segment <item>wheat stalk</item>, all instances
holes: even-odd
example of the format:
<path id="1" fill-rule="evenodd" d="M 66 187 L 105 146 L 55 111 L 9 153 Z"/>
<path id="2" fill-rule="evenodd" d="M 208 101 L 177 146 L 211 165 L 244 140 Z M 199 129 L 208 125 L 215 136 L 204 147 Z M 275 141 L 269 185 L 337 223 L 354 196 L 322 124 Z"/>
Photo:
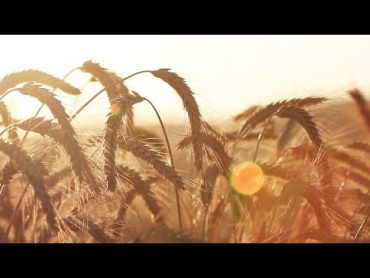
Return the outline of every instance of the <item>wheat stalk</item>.
<path id="1" fill-rule="evenodd" d="M 183 102 L 184 107 L 188 114 L 192 133 L 192 140 L 193 148 L 195 159 L 195 163 L 196 169 L 200 171 L 202 168 L 202 143 L 200 134 L 201 124 L 201 114 L 198 107 L 194 97 L 194 94 L 186 83 L 184 79 L 175 73 L 169 71 L 169 69 L 159 69 L 151 72 L 154 76 L 162 80 L 171 86 L 177 93 Z"/>
<path id="2" fill-rule="evenodd" d="M 255 106 L 251 106 L 241 113 L 233 117 L 233 121 L 237 122 L 243 120 L 248 120 L 248 119 L 259 111 L 260 111 L 262 107 L 258 105 L 253 105 Z"/>
<path id="3" fill-rule="evenodd" d="M 361 92 L 357 89 L 352 89 L 354 90 L 349 91 L 350 96 L 354 99 L 362 117 L 363 118 L 368 129 L 370 132 L 370 111 L 366 101 L 364 97 Z"/>
<path id="4" fill-rule="evenodd" d="M 69 94 L 74 95 L 78 95 L 81 93 L 80 90 L 74 87 L 63 80 L 43 72 L 36 70 L 31 69 L 20 72 L 17 72 L 7 75 L 1 80 L 0 85 L 0 96 L 3 96 L 6 91 L 18 85 L 19 84 L 31 82 L 43 84 L 54 88 L 58 88 L 63 91 Z"/>
<path id="5" fill-rule="evenodd" d="M 320 133 L 315 123 L 312 119 L 308 112 L 301 108 L 295 107 L 291 107 L 287 106 L 289 107 L 282 107 L 277 114 L 278 117 L 292 119 L 299 123 L 305 130 L 310 139 L 314 145 L 318 146 L 318 147 L 324 144 L 321 138 Z"/>
<path id="6" fill-rule="evenodd" d="M 110 114 L 106 123 L 104 139 L 104 155 L 105 161 L 104 170 L 107 178 L 108 186 L 108 190 L 113 191 L 116 189 L 116 172 L 115 155 L 117 148 L 117 144 L 118 132 L 122 125 L 123 124 L 122 119 L 128 108 L 134 104 L 142 101 L 143 99 L 140 97 L 134 96 L 136 97 L 127 96 L 125 100 L 121 100 L 117 105 L 118 112 Z"/>
<path id="7" fill-rule="evenodd" d="M 367 174 L 369 174 L 370 172 L 370 165 L 369 167 L 366 163 L 359 160 L 343 151 L 334 148 L 330 148 L 329 150 L 328 148 L 328 153 L 335 159 L 343 162 L 349 165 L 354 168 L 359 170 Z"/>
<path id="8" fill-rule="evenodd" d="M 185 186 L 183 180 L 173 168 L 163 161 L 161 157 L 157 152 L 153 151 L 150 147 L 139 141 L 135 141 L 131 139 L 127 139 L 125 140 L 121 138 L 118 142 L 119 147 L 128 151 L 138 158 L 143 160 L 149 164 L 160 176 L 169 181 L 174 185 L 180 189 L 184 190 Z"/>
<path id="9" fill-rule="evenodd" d="M 132 203 L 134 199 L 137 195 L 137 191 L 135 189 L 131 189 L 126 193 L 122 199 L 120 207 L 117 213 L 116 220 L 115 218 L 116 223 L 122 222 L 121 221 L 125 218 L 127 210 L 128 209 L 130 204 Z"/>
<path id="10" fill-rule="evenodd" d="M 15 166 L 13 162 L 10 159 L 4 166 L 1 172 L 2 174 L 1 173 L 0 185 L 2 185 L 3 186 L 8 184 L 18 172 L 18 170 Z"/>
<path id="11" fill-rule="evenodd" d="M 169 153 L 165 143 L 156 133 L 146 129 L 139 127 L 134 127 L 132 130 L 131 137 L 149 144 L 150 145 L 157 148 L 159 150 L 159 154 L 163 156 L 163 160 Z"/>
<path id="12" fill-rule="evenodd" d="M 14 125 L 22 129 L 38 133 L 44 136 L 46 135 L 50 137 L 58 143 L 62 145 L 70 157 L 72 168 L 76 175 L 79 177 L 80 181 L 85 180 L 93 192 L 98 192 L 100 191 L 99 187 L 96 182 L 96 179 L 93 174 L 88 160 L 77 140 L 76 140 L 74 136 L 68 137 L 66 133 L 61 130 L 56 124 L 49 120 L 45 120 L 42 118 L 31 118 L 21 122 L 19 122 Z"/>
<path id="13" fill-rule="evenodd" d="M 228 132 L 224 134 L 224 135 L 228 141 L 229 142 L 242 141 L 246 141 L 257 140 L 260 136 L 260 132 L 251 132 L 243 136 L 238 138 L 238 132 L 234 131 L 232 132 Z M 266 128 L 263 137 L 266 140 L 273 140 L 277 139 L 277 136 L 272 128 Z"/>
<path id="14" fill-rule="evenodd" d="M 68 217 L 64 219 L 64 222 L 71 230 L 76 232 L 87 228 L 87 232 L 98 242 L 106 243 L 110 243 L 114 241 L 111 237 L 106 234 L 102 228 L 101 228 L 91 220 L 87 218 L 81 218 L 73 217 L 75 218 L 69 217 Z"/>
<path id="15" fill-rule="evenodd" d="M 72 136 L 76 133 L 71 125 L 69 117 L 60 101 L 56 99 L 54 94 L 46 88 L 43 88 L 38 85 L 33 85 L 29 83 L 23 87 L 18 89 L 22 94 L 34 97 L 42 103 L 46 105 L 55 118 L 57 119 L 62 128 L 65 132 L 67 136 Z"/>
<path id="16" fill-rule="evenodd" d="M 305 98 L 301 98 L 303 99 L 297 98 L 289 100 L 285 100 L 277 103 L 284 105 L 288 105 L 301 108 L 303 107 L 315 105 L 319 104 L 327 100 L 326 98 L 320 97 L 309 97 Z M 247 109 L 233 118 L 234 121 L 247 120 L 261 110 L 262 108 L 261 106 L 255 105 L 257 106 L 252 106 Z"/>
<path id="17" fill-rule="evenodd" d="M 326 98 L 321 98 L 307 97 L 309 98 L 297 99 L 285 100 L 270 104 L 265 107 L 260 109 L 255 113 L 246 121 L 242 127 L 239 132 L 239 137 L 244 135 L 252 128 L 253 128 L 262 122 L 273 116 L 283 107 L 292 107 L 301 108 L 307 106 L 319 104 L 327 100 Z M 248 117 L 249 115 L 251 113 L 248 113 Z"/>
<path id="18" fill-rule="evenodd" d="M 40 201 L 43 209 L 47 217 L 47 220 L 52 230 L 57 231 L 59 230 L 59 226 L 57 222 L 55 211 L 51 203 L 50 197 L 47 192 L 44 186 L 44 178 L 41 171 L 39 167 L 35 165 L 35 164 L 27 153 L 15 145 L 7 143 L 0 139 L 0 150 L 8 156 L 20 170 L 28 179 L 33 187 L 35 194 Z"/>
<path id="19" fill-rule="evenodd" d="M 126 166 L 117 166 L 117 173 L 119 177 L 131 184 L 134 188 L 136 193 L 140 194 L 153 215 L 156 217 L 156 221 L 163 221 L 162 216 L 159 216 L 161 209 L 149 187 L 151 183 L 147 180 L 143 180 L 138 172 Z M 130 197 L 126 199 L 127 206 L 133 199 L 133 197 Z M 124 211 L 119 211 L 120 219 L 123 219 L 124 215 Z M 128 192 L 128 196 L 132 196 L 129 194 Z"/>
<path id="20" fill-rule="evenodd" d="M 45 181 L 48 185 L 49 188 L 56 184 L 65 178 L 69 175 L 71 174 L 71 170 L 69 166 L 67 166 L 56 172 L 45 179 Z"/>
<path id="21" fill-rule="evenodd" d="M 366 153 L 370 154 L 370 145 L 369 143 L 361 142 L 354 142 L 350 144 L 345 147 L 358 150 L 361 150 L 365 152 Z"/>
<path id="22" fill-rule="evenodd" d="M 135 127 L 134 122 L 134 111 L 133 106 L 129 106 L 126 110 L 126 113 L 124 119 L 124 131 L 125 135 L 129 136 L 133 136 Z"/>
<path id="23" fill-rule="evenodd" d="M 229 168 L 232 162 L 232 158 L 228 155 L 223 144 L 218 140 L 213 137 L 213 136 L 201 133 L 201 136 L 202 140 L 206 146 L 212 154 L 213 157 L 216 161 L 218 167 L 223 175 L 227 176 Z M 178 149 L 182 150 L 184 149 L 191 144 L 192 141 L 191 136 L 187 136 L 179 142 L 178 147 Z"/>
<path id="24" fill-rule="evenodd" d="M 104 140 L 104 156 L 105 160 L 104 169 L 108 185 L 108 190 L 113 191 L 116 189 L 116 172 L 115 155 L 117 147 L 117 141 L 118 131 L 122 124 L 122 117 L 120 114 L 116 115 L 112 113 L 108 118 L 105 129 Z"/>
<path id="25" fill-rule="evenodd" d="M 86 61 L 81 68 L 81 71 L 90 73 L 94 77 L 103 85 L 105 90 L 107 93 L 109 100 L 112 105 L 116 103 L 120 96 L 125 97 L 129 96 L 129 91 L 127 87 L 122 83 L 122 79 L 113 73 L 102 67 L 98 63 L 94 63 L 91 61 Z"/>
<path id="26" fill-rule="evenodd" d="M 142 101 L 142 99 L 137 97 L 133 98 L 130 96 L 128 88 L 123 83 L 121 78 L 115 74 L 102 67 L 98 64 L 91 61 L 86 61 L 80 69 L 93 75 L 104 87 L 112 107 L 112 113 L 109 114 L 106 124 L 104 139 L 104 154 L 105 162 L 104 169 L 108 185 L 108 190 L 113 191 L 116 189 L 116 173 L 115 154 L 117 147 L 117 142 L 118 132 L 122 125 L 123 124 L 122 119 L 128 110 L 130 114 L 129 117 L 134 115 L 133 114 L 131 106 L 135 103 Z"/>
<path id="27" fill-rule="evenodd" d="M 12 141 L 18 142 L 18 135 L 16 129 L 10 126 L 14 123 L 14 121 L 4 102 L 0 101 L 0 115 L 2 118 L 2 123 L 6 128 L 9 127 L 10 127 L 8 131 L 9 137 L 9 139 L 14 140 Z"/>
<path id="28" fill-rule="evenodd" d="M 277 144 L 277 153 L 280 154 L 281 154 L 283 150 L 284 150 L 292 138 L 294 138 L 295 133 L 295 129 L 297 125 L 297 123 L 295 120 L 291 119 L 290 118 L 282 134 L 279 138 Z"/>

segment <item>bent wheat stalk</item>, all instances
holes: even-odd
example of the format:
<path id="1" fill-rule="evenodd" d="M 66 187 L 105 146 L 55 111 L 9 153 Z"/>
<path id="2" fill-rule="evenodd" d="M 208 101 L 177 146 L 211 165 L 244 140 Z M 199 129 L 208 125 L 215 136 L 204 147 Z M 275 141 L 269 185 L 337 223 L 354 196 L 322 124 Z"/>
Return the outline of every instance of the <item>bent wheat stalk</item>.
<path id="1" fill-rule="evenodd" d="M 62 145 L 70 157 L 72 168 L 77 177 L 81 180 L 79 181 L 85 180 L 89 186 L 92 191 L 96 193 L 100 191 L 100 189 L 93 174 L 91 169 L 90 164 L 83 150 L 77 141 L 74 137 L 67 137 L 65 132 L 62 131 L 56 124 L 49 120 L 45 120 L 42 118 L 31 118 L 21 122 L 16 123 L 15 126 L 22 129 L 30 131 L 35 132 L 43 136 L 48 136 L 58 143 Z"/>
<path id="2" fill-rule="evenodd" d="M 321 98 L 307 97 L 309 98 L 297 99 L 285 100 L 270 104 L 265 107 L 260 109 L 247 120 L 242 127 L 239 132 L 239 137 L 244 136 L 248 131 L 269 118 L 273 116 L 283 107 L 292 107 L 301 108 L 307 106 L 319 104 L 327 100 L 327 98 Z M 249 116 L 249 112 L 248 115 Z"/>
<path id="3" fill-rule="evenodd" d="M 139 74 L 146 73 L 150 73 L 154 76 L 160 79 L 166 83 L 173 88 L 182 100 L 185 109 L 189 117 L 190 124 L 192 133 L 192 142 L 195 159 L 195 165 L 197 170 L 199 171 L 203 168 L 202 147 L 202 143 L 200 135 L 201 123 L 201 114 L 198 106 L 194 97 L 194 94 L 183 78 L 168 69 L 162 68 L 164 69 L 154 70 L 155 71 L 146 70 L 137 72 L 121 80 L 124 81 L 135 76 Z"/>
<path id="4" fill-rule="evenodd" d="M 366 101 L 363 95 L 358 89 L 354 89 L 354 90 L 349 91 L 350 96 L 355 100 L 356 104 L 361 115 L 366 125 L 369 132 L 370 132 L 370 110 Z"/>
<path id="5" fill-rule="evenodd" d="M 162 222 L 164 220 L 160 214 L 161 209 L 149 187 L 151 182 L 142 179 L 139 173 L 132 169 L 126 166 L 117 166 L 117 172 L 120 177 L 131 184 L 135 188 L 133 193 L 127 193 L 126 204 L 127 205 L 132 201 L 136 193 L 140 194 L 151 212 L 155 217 L 156 221 Z M 124 219 L 125 210 L 122 206 L 118 214 L 118 219 Z"/>
<path id="6" fill-rule="evenodd" d="M 56 217 L 55 211 L 51 203 L 50 197 L 47 192 L 45 188 L 45 184 L 43 175 L 39 168 L 35 164 L 27 153 L 13 144 L 9 144 L 0 139 L 0 150 L 8 156 L 20 170 L 29 180 L 34 190 L 36 197 L 40 200 L 43 210 L 47 216 L 47 220 L 51 228 L 55 232 L 59 230 L 59 226 Z"/>
<path id="7" fill-rule="evenodd" d="M 278 117 L 292 119 L 299 123 L 305 130 L 308 136 L 314 145 L 318 146 L 319 147 L 324 144 L 322 139 L 321 138 L 320 133 L 315 123 L 309 113 L 305 110 L 301 108 L 297 107 L 291 107 L 287 106 L 289 107 L 282 107 L 277 114 Z"/>
<path id="8" fill-rule="evenodd" d="M 8 131 L 9 137 L 9 139 L 14 140 L 16 143 L 18 140 L 18 135 L 15 129 L 10 126 L 14 123 L 14 120 L 11 115 L 7 108 L 7 107 L 4 102 L 0 101 L 0 113 L 2 120 L 2 124 L 7 128 L 9 127 Z"/>
<path id="9" fill-rule="evenodd" d="M 27 70 L 25 71 L 12 73 L 6 76 L 1 80 L 0 85 L 0 97 L 2 98 L 6 95 L 8 90 L 18 85 L 23 83 L 27 83 L 31 82 L 46 85 L 50 87 L 57 88 L 71 95 L 79 95 L 81 94 L 80 90 L 74 87 L 63 80 L 43 72 L 36 70 Z"/>
<path id="10" fill-rule="evenodd" d="M 118 134 L 119 130 L 123 124 L 122 119 L 126 112 L 128 108 L 137 103 L 141 102 L 142 98 L 137 96 L 133 97 L 129 95 L 127 95 L 124 100 L 120 100 L 115 106 L 118 111 L 112 111 L 108 117 L 106 124 L 104 138 L 104 154 L 105 162 L 104 169 L 108 184 L 108 190 L 113 191 L 116 189 L 116 182 L 117 184 L 116 175 L 116 170 L 115 155 L 117 147 L 117 142 Z"/>
<path id="11" fill-rule="evenodd" d="M 164 125 L 160 116 L 156 108 L 152 102 L 149 99 L 145 98 L 143 99 L 148 102 L 151 106 L 155 112 L 158 119 L 160 123 L 162 130 L 163 134 L 164 134 L 170 158 L 172 169 L 173 167 L 174 172 L 176 172 L 174 161 L 171 148 L 167 134 Z M 178 215 L 179 227 L 180 232 L 182 232 L 183 227 L 182 226 L 182 217 L 180 203 L 180 199 L 178 189 L 176 185 L 175 186 L 175 192 Z M 136 91 L 135 94 L 137 94 Z"/>

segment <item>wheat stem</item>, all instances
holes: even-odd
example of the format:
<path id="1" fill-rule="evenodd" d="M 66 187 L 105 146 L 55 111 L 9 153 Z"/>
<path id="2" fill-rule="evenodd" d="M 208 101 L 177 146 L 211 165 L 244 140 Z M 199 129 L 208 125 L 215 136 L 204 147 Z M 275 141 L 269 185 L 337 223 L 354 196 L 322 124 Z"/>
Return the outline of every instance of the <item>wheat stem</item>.
<path id="1" fill-rule="evenodd" d="M 105 88 L 102 89 L 98 92 L 85 103 L 72 115 L 70 119 L 72 120 L 73 119 L 88 105 L 96 98 L 105 91 Z"/>
<path id="2" fill-rule="evenodd" d="M 42 103 L 39 108 L 38 110 L 32 118 L 36 118 L 38 116 L 42 109 L 45 105 L 46 104 Z M 62 81 L 63 80 L 64 81 L 65 79 L 75 71 L 79 69 L 80 68 L 75 68 L 71 70 L 63 77 Z M 25 135 L 23 137 L 20 145 L 22 146 L 26 139 L 30 131 L 31 130 L 27 129 Z M 54 88 L 51 93 L 54 93 L 57 88 Z"/>
<path id="3" fill-rule="evenodd" d="M 165 137 L 166 142 L 170 158 L 172 168 L 175 170 L 175 166 L 171 148 L 170 145 L 166 130 L 165 129 L 163 122 L 156 108 L 152 102 L 149 99 L 145 98 L 143 99 L 148 102 L 151 106 L 155 112 L 160 123 L 163 133 Z M 182 218 L 180 205 L 180 201 L 179 194 L 177 186 L 175 186 L 175 191 L 177 207 L 178 214 L 179 228 L 181 233 L 183 228 L 182 225 Z"/>
<path id="4" fill-rule="evenodd" d="M 355 235 L 353 238 L 356 242 L 359 237 L 361 233 L 364 229 L 365 228 L 367 223 L 370 216 L 370 208 L 368 205 L 367 214 L 367 215 L 363 222 L 362 222 Z"/>
<path id="5" fill-rule="evenodd" d="M 30 129 L 27 129 L 25 135 L 24 135 L 20 144 L 22 146 L 24 143 L 29 133 Z M 39 108 L 38 110 L 32 118 L 36 118 L 41 111 L 45 104 L 42 104 Z"/>
<path id="6" fill-rule="evenodd" d="M 5 231 L 4 238 L 6 240 L 7 240 L 10 230 L 14 222 L 16 214 L 17 214 L 24 197 L 30 184 L 29 182 L 28 182 L 23 191 L 22 194 L 19 199 L 14 210 L 8 225 Z"/>
<path id="7" fill-rule="evenodd" d="M 0 133 L 0 137 L 6 132 L 10 129 L 14 127 L 15 125 L 16 127 L 16 123 L 15 123 L 13 124 L 12 124 L 3 129 Z"/>
<path id="8" fill-rule="evenodd" d="M 253 162 L 256 162 L 257 157 L 261 141 L 262 141 L 264 133 L 265 133 L 266 129 L 270 122 L 271 122 L 272 118 L 270 118 L 266 124 L 265 124 L 263 129 L 260 134 L 259 134 L 257 143 L 255 151 L 253 158 Z"/>
<path id="9" fill-rule="evenodd" d="M 207 241 L 206 229 L 207 219 L 209 209 L 209 205 L 206 205 L 204 215 L 202 229 L 202 236 L 205 241 Z"/>
<path id="10" fill-rule="evenodd" d="M 137 75 L 144 73 L 150 73 L 153 71 L 147 70 L 142 70 L 144 71 L 140 71 L 132 74 L 122 79 L 122 82 Z"/>
<path id="11" fill-rule="evenodd" d="M 8 91 L 1 96 L 0 97 L 0 101 L 5 97 L 11 93 L 12 92 L 20 90 L 18 89 L 20 88 L 16 88 L 12 89 Z"/>

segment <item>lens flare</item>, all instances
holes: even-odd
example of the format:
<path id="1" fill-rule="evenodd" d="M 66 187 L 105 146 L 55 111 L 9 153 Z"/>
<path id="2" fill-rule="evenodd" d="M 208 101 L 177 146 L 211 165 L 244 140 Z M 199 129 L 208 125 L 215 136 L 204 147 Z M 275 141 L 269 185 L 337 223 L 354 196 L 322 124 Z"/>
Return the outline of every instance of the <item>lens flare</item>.
<path id="1" fill-rule="evenodd" d="M 231 171 L 230 179 L 230 183 L 233 189 L 238 193 L 242 195 L 252 195 L 258 192 L 262 188 L 265 179 L 263 171 L 259 165 L 251 161 L 247 161 L 234 166 Z"/>
<path id="2" fill-rule="evenodd" d="M 116 115 L 120 113 L 120 106 L 117 104 L 113 104 L 111 107 L 111 111 L 112 115 Z"/>

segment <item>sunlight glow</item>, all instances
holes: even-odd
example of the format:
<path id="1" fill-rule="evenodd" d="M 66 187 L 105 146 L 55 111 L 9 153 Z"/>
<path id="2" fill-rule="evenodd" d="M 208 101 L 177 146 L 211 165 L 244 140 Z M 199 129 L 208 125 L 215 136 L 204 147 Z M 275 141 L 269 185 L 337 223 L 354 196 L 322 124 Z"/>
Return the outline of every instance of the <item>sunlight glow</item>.
<path id="1" fill-rule="evenodd" d="M 169 68 L 183 76 L 194 92 L 201 109 L 207 117 L 215 121 L 229 117 L 251 105 L 269 103 L 283 98 L 307 96 L 308 94 L 341 97 L 345 94 L 344 90 L 355 85 L 366 92 L 370 87 L 368 73 L 370 69 L 370 36 L 146 36 L 22 36 L 10 36 L 2 35 L 0 39 L 0 76 L 16 71 L 32 68 L 44 71 L 62 78 L 68 71 L 83 64 L 84 61 L 92 60 L 124 77 L 137 71 Z M 149 74 L 145 73 L 134 77 L 126 82 L 128 86 L 154 102 L 163 117 L 174 123 L 182 122 L 185 116 L 182 104 L 170 87 Z M 37 109 L 37 102 L 13 99 L 11 108 L 16 110 L 15 114 L 22 118 L 29 116 Z M 137 105 L 138 122 L 152 123 L 157 120 L 146 111 L 145 105 Z M 86 85 L 90 76 L 76 71 L 67 80 L 77 86 Z M 109 111 L 109 103 L 96 101 L 92 103 L 94 113 L 98 109 Z M 94 114 L 81 115 L 93 123 L 96 119 Z M 70 102 L 77 107 L 81 98 L 76 98 Z"/>

